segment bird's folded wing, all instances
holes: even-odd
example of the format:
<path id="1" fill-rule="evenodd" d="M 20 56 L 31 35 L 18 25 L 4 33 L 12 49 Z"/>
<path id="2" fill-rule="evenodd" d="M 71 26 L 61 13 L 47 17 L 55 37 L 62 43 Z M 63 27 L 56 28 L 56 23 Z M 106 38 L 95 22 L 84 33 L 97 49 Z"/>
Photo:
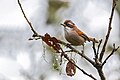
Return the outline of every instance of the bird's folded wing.
<path id="1" fill-rule="evenodd" d="M 79 34 L 78 35 L 82 37 L 86 40 L 90 41 L 88 36 L 84 33 L 78 29 L 75 31 Z"/>

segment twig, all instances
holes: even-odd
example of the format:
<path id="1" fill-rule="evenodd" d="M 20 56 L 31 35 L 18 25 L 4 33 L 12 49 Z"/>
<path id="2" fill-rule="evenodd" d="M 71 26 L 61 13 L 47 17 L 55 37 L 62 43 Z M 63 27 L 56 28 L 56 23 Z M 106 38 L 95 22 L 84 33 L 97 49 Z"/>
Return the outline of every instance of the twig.
<path id="1" fill-rule="evenodd" d="M 109 19 L 110 21 L 109 20 L 108 30 L 105 40 L 102 50 L 100 54 L 99 61 L 102 62 L 102 58 L 103 58 L 106 47 L 110 34 L 112 27 L 111 26 L 113 18 L 114 11 L 116 6 L 116 2 L 117 1 L 113 0 L 112 9 L 111 15 Z"/>
<path id="2" fill-rule="evenodd" d="M 60 43 L 71 49 L 72 51 L 78 54 L 82 57 L 93 65 L 95 65 L 94 61 L 93 61 L 84 54 L 83 55 L 81 51 L 81 53 L 77 50 L 71 46 L 71 45 L 59 40 L 59 44 Z"/>
<path id="3" fill-rule="evenodd" d="M 99 62 L 101 62 L 95 65 L 97 66 L 95 66 L 98 72 L 101 79 L 102 80 L 106 80 L 106 79 L 102 70 L 103 66 L 111 55 L 118 49 L 115 49 L 115 46 L 111 54 L 107 57 L 103 63 L 102 62 L 103 57 L 105 52 L 107 43 L 109 38 L 112 27 L 111 26 L 114 12 L 116 5 L 116 0 L 113 0 L 112 8 L 111 15 L 109 19 L 108 31 L 107 32 L 104 44 L 103 45 L 99 58 Z M 100 43 L 98 47 L 98 48 L 97 55 L 99 51 L 99 47 L 101 43 Z M 102 42 L 102 41 L 101 40 L 101 42 Z M 118 46 L 118 48 L 119 48 L 119 47 Z"/>
<path id="4" fill-rule="evenodd" d="M 113 44 L 113 49 L 111 53 L 109 55 L 104 61 L 102 64 L 102 67 L 106 62 L 113 54 L 115 52 L 118 50 L 119 46 L 116 48 L 115 49 L 115 44 Z"/>
<path id="5" fill-rule="evenodd" d="M 102 38 L 99 42 L 99 44 L 97 50 L 97 57 L 98 57 L 100 46 L 102 42 Z"/>
<path id="6" fill-rule="evenodd" d="M 93 66 L 96 66 L 96 69 L 98 65 L 100 65 L 98 58 L 98 53 L 96 52 L 95 43 L 93 40 L 93 46 L 94 56 L 96 57 L 92 58 L 95 60 L 95 65 Z M 100 44 L 100 43 L 99 42 L 99 44 Z M 98 47 L 99 47 L 99 46 L 98 45 Z"/>
<path id="7" fill-rule="evenodd" d="M 33 36 L 36 36 L 37 34 L 37 33 L 33 27 L 31 23 L 26 16 L 23 9 L 21 4 L 19 0 L 17 0 L 20 8 L 22 12 L 24 17 L 29 25 L 29 27 L 30 27 L 32 32 L 34 33 Z"/>
<path id="8" fill-rule="evenodd" d="M 95 46 L 95 42 L 93 40 L 93 48 L 94 54 L 96 59 L 97 57 L 97 55 Z"/>
<path id="9" fill-rule="evenodd" d="M 99 64 L 98 56 L 101 43 L 102 43 L 102 38 L 100 41 L 99 39 L 99 44 L 97 49 L 97 53 L 95 47 L 95 43 L 93 43 L 93 48 L 95 55 L 95 59 L 94 59 L 97 65 L 98 64 Z"/>

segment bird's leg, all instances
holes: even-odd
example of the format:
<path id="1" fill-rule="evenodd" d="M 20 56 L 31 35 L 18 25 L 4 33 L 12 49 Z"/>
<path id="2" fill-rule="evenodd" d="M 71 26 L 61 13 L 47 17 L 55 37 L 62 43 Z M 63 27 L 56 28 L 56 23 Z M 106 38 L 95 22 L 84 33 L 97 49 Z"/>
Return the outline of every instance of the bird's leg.
<path id="1" fill-rule="evenodd" d="M 83 46 L 82 54 L 84 54 L 84 43 Z"/>

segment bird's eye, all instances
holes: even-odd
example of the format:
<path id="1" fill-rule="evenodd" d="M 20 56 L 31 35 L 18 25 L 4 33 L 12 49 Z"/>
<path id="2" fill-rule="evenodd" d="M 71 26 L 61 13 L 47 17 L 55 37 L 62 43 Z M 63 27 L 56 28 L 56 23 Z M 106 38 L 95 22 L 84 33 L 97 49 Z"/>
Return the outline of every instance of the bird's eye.
<path id="1" fill-rule="evenodd" d="M 75 25 L 73 23 L 69 22 L 65 25 L 70 26 Z"/>

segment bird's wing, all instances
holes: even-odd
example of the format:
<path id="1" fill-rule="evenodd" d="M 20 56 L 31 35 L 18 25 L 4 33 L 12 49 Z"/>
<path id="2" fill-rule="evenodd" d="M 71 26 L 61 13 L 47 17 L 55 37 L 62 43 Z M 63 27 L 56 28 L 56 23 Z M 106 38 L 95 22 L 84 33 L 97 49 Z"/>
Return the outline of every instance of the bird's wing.
<path id="1" fill-rule="evenodd" d="M 84 33 L 78 29 L 76 27 L 76 33 L 77 31 L 78 35 L 82 37 L 86 40 L 90 41 L 88 36 Z"/>

